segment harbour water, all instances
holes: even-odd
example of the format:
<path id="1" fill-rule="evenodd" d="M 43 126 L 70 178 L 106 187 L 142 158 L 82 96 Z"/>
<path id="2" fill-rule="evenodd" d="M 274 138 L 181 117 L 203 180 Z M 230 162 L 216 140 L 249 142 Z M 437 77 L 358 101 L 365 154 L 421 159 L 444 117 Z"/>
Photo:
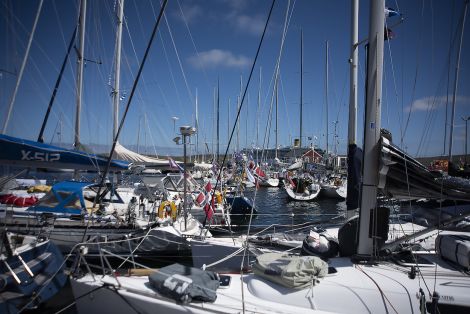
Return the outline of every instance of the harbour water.
<path id="1" fill-rule="evenodd" d="M 334 219 L 338 219 L 343 216 L 346 210 L 346 204 L 345 200 L 323 198 L 319 197 L 313 201 L 307 202 L 292 201 L 288 199 L 286 192 L 281 188 L 260 188 L 257 190 L 254 189 L 245 191 L 245 195 L 253 199 L 259 214 L 252 220 L 252 227 L 257 229 L 261 228 L 265 228 L 272 225 L 278 225 L 286 227 L 312 222 L 326 222 Z"/>

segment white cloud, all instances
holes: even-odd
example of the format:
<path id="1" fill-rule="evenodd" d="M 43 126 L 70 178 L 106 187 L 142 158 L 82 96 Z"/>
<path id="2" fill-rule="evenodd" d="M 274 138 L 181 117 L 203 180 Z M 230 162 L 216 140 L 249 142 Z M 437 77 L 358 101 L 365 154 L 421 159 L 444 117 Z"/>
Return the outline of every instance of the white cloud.
<path id="1" fill-rule="evenodd" d="M 415 100 L 412 105 L 407 107 L 405 110 L 407 112 L 411 110 L 412 112 L 419 111 L 434 110 L 446 105 L 447 96 L 439 96 L 437 97 L 426 97 Z M 466 96 L 456 96 L 456 104 L 462 105 L 465 104 L 470 104 L 470 97 Z M 452 95 L 449 95 L 448 100 L 450 105 L 452 102 Z"/>
<path id="2" fill-rule="evenodd" d="M 247 7 L 247 5 L 250 3 L 246 0 L 224 0 L 220 1 L 223 2 L 235 11 L 240 11 Z"/>
<path id="3" fill-rule="evenodd" d="M 197 68 L 211 68 L 220 66 L 225 67 L 243 68 L 250 64 L 250 59 L 247 57 L 242 55 L 236 56 L 232 52 L 224 50 L 217 49 L 213 49 L 208 51 L 200 52 L 199 55 L 194 55 L 188 58 L 188 62 L 193 66 Z"/>
<path id="4" fill-rule="evenodd" d="M 185 19 L 188 24 L 196 20 L 203 15 L 203 10 L 199 5 L 191 4 L 193 5 L 186 4 L 182 4 L 181 6 L 181 10 L 178 9 L 172 14 L 176 17 L 183 21 L 184 21 Z"/>
<path id="5" fill-rule="evenodd" d="M 233 22 L 235 26 L 238 30 L 243 31 L 250 33 L 254 35 L 260 35 L 262 32 L 264 28 L 265 24 L 265 17 L 264 17 L 260 15 L 253 16 L 243 15 L 237 15 L 236 17 L 235 15 Z"/>

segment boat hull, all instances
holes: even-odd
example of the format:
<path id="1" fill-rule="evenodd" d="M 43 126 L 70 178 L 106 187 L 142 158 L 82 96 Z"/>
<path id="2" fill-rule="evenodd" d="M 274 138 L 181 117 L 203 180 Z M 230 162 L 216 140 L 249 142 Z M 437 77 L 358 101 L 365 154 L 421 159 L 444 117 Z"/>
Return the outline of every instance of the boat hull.
<path id="1" fill-rule="evenodd" d="M 320 188 L 316 185 L 315 184 L 316 187 L 312 189 L 309 189 L 309 193 L 298 193 L 293 190 L 291 186 L 285 186 L 285 190 L 289 198 L 290 199 L 296 201 L 311 201 L 317 198 L 320 192 Z"/>

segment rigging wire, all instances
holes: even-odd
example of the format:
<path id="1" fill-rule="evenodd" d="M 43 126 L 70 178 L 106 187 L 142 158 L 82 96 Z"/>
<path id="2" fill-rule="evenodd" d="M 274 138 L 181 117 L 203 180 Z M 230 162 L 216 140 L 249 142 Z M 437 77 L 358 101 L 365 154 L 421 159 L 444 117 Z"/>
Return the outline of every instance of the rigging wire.
<path id="1" fill-rule="evenodd" d="M 273 91 L 271 95 L 271 99 L 269 107 L 269 112 L 267 116 L 268 117 L 267 124 L 265 130 L 264 138 L 262 148 L 261 160 L 265 160 L 264 159 L 265 150 L 269 147 L 270 132 L 272 120 L 272 110 L 274 102 L 275 96 L 275 89 L 279 88 L 280 72 L 280 65 L 281 59 L 283 54 L 285 41 L 290 24 L 293 13 L 295 8 L 296 0 L 293 1 L 292 5 L 290 7 L 291 1 L 289 0 L 287 5 L 282 36 L 281 35 L 281 40 L 278 57 L 276 61 L 275 69 L 268 88 L 266 97 L 265 102 L 269 94 L 269 90 L 271 90 L 271 83 L 272 85 Z M 278 132 L 278 130 L 275 131 Z"/>
<path id="2" fill-rule="evenodd" d="M 448 57 L 447 70 L 448 68 L 447 75 L 447 86 L 446 97 L 445 110 L 444 131 L 444 138 L 443 155 L 445 155 L 446 151 L 447 133 L 448 121 L 448 115 L 449 97 L 450 81 L 451 59 L 451 50 L 453 45 L 452 42 L 452 28 L 453 30 L 452 24 L 453 26 L 455 15 L 454 17 L 455 5 L 455 1 L 456 0 L 452 1 L 451 16 L 449 31 L 449 46 Z"/>
<path id="3" fill-rule="evenodd" d="M 195 99 L 192 93 L 187 80 L 185 71 L 184 70 L 175 41 L 169 24 L 166 15 L 164 15 L 165 24 L 166 24 L 170 37 L 173 46 L 177 59 L 186 88 L 189 97 L 190 103 L 191 104 L 193 104 Z"/>
<path id="4" fill-rule="evenodd" d="M 408 127 L 411 115 L 411 105 L 413 104 L 415 97 L 416 88 L 417 82 L 420 66 L 420 60 L 418 52 L 419 49 L 422 45 L 423 36 L 419 36 L 418 42 L 417 45 L 418 47 L 416 55 L 416 65 L 415 74 L 413 82 L 412 93 L 410 103 L 410 108 L 404 127 L 402 124 L 401 127 L 401 132 L 400 145 L 403 147 L 404 138 Z M 422 0 L 421 15 L 421 28 L 424 32 L 424 6 L 425 2 L 426 1 Z"/>
<path id="5" fill-rule="evenodd" d="M 272 13 L 276 0 L 273 0 L 269 11 L 265 25 L 263 31 L 255 56 L 246 84 L 240 103 L 236 117 L 234 126 L 230 135 L 226 150 L 223 158 L 222 165 L 221 165 L 217 176 L 217 180 L 214 189 L 216 189 L 220 181 L 221 183 L 221 174 L 227 158 L 229 148 L 232 141 L 233 137 L 239 117 L 240 117 L 240 113 L 243 107 L 244 102 L 247 92 L 254 70 L 261 48 Z M 242 293 L 242 298 L 243 312 L 245 309 L 245 305 L 244 296 L 243 285 L 241 285 Z M 253 215 L 250 215 L 249 225 L 251 224 L 252 219 Z M 243 274 L 243 269 L 241 266 L 241 275 Z M 215 194 L 214 192 L 211 197 L 214 198 Z M 247 232 L 249 234 L 250 230 L 249 226 Z M 240 280 L 244 280 L 241 276 Z"/>
<path id="6" fill-rule="evenodd" d="M 5 134 L 7 130 L 13 107 L 22 77 L 26 63 L 28 59 L 31 46 L 34 36 L 36 29 L 37 24 L 42 10 L 43 0 L 40 0 L 31 33 L 30 34 L 26 50 L 20 70 L 18 74 L 16 84 L 9 105 L 6 118 L 4 124 L 2 133 Z"/>
<path id="7" fill-rule="evenodd" d="M 101 180 L 98 191 L 95 198 L 93 203 L 93 207 L 95 206 L 101 191 L 102 186 L 104 182 L 109 169 L 113 154 L 121 131 L 126 117 L 138 83 L 144 66 L 146 61 L 155 36 L 166 6 L 168 0 L 163 0 L 163 3 L 161 7 L 160 13 L 155 23 L 149 42 L 147 46 L 141 63 L 135 79 L 133 85 L 131 92 L 128 99 L 126 107 L 121 120 L 115 137 L 113 143 L 107 162 L 106 167 L 101 178 Z M 87 234 L 85 229 L 84 236 Z M 87 227 L 88 230 L 88 224 Z"/>
<path id="8" fill-rule="evenodd" d="M 181 13 L 182 18 L 188 32 L 192 44 L 201 68 L 207 84 L 208 84 L 209 87 L 210 85 L 207 73 L 205 68 L 201 60 L 198 49 L 197 48 L 194 39 L 190 30 L 188 22 L 180 3 L 180 0 L 175 1 L 177 2 L 179 9 Z"/>
<path id="9" fill-rule="evenodd" d="M 452 49 L 456 44 L 457 39 L 458 35 L 458 26 L 454 32 L 453 36 L 450 36 L 449 47 L 447 58 L 448 62 L 447 66 L 444 66 L 442 74 L 439 76 L 440 78 L 436 92 L 431 104 L 431 100 L 429 100 L 430 103 L 427 108 L 426 120 L 426 124 L 420 139 L 419 145 L 418 146 L 417 155 L 420 154 L 426 138 L 429 137 L 429 133 L 434 129 L 433 127 L 435 119 L 437 118 L 437 114 L 434 109 L 439 105 L 442 100 L 438 95 L 439 88 L 443 85 L 446 78 L 446 70 L 447 72 L 447 83 L 446 106 L 446 110 L 445 133 L 447 128 L 447 117 L 448 107 L 449 93 L 448 91 L 450 83 L 450 73 L 451 65 Z M 463 16 L 462 15 L 459 24 L 462 24 L 463 20 Z M 447 134 L 444 139 L 444 148 L 445 146 Z"/>

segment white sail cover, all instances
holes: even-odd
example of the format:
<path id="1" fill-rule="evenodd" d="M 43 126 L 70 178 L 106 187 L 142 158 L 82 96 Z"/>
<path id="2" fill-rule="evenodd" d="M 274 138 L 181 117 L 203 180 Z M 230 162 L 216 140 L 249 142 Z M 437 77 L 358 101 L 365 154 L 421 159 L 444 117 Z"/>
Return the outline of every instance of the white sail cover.
<path id="1" fill-rule="evenodd" d="M 213 165 L 208 163 L 203 162 L 199 163 L 195 162 L 194 164 L 194 168 L 196 169 L 205 170 L 211 170 L 213 167 Z"/>
<path id="2" fill-rule="evenodd" d="M 113 159 L 123 160 L 135 163 L 140 163 L 169 166 L 169 164 L 168 160 L 166 160 L 155 158 L 145 156 L 132 151 L 126 148 L 118 142 L 116 145 L 115 150 L 113 155 Z"/>

